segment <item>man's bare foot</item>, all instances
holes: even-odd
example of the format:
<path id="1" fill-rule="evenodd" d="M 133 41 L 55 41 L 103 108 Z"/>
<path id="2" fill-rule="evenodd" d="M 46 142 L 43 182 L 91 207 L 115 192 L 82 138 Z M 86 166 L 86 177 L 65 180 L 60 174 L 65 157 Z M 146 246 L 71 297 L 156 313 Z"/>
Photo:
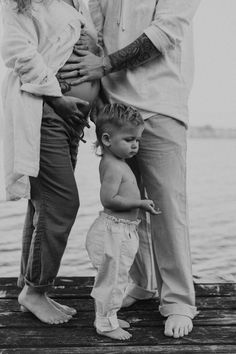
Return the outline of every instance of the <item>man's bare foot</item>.
<path id="1" fill-rule="evenodd" d="M 138 301 L 137 299 L 129 295 L 125 295 L 125 296 L 122 303 L 122 307 L 129 307 L 134 304 L 134 303 Z"/>
<path id="2" fill-rule="evenodd" d="M 25 307 L 29 311 L 33 313 L 40 321 L 51 324 L 59 324 L 67 322 L 71 319 L 71 316 L 64 313 L 58 309 L 50 303 L 44 293 L 37 292 L 34 288 L 25 285 L 20 294 L 18 299 L 19 304 Z"/>
<path id="3" fill-rule="evenodd" d="M 64 313 L 71 316 L 75 315 L 77 313 L 76 309 L 73 308 L 65 305 L 63 305 L 59 303 L 47 296 L 46 295 L 47 300 L 55 307 Z M 20 308 L 22 312 L 29 312 L 29 310 L 25 307 L 22 305 L 21 304 Z"/>
<path id="4" fill-rule="evenodd" d="M 189 334 L 191 332 L 193 328 L 193 324 L 191 319 L 187 316 L 181 315 L 170 315 L 165 322 L 165 326 L 164 335 L 176 338 L 182 337 Z"/>
<path id="5" fill-rule="evenodd" d="M 133 336 L 128 332 L 119 327 L 117 329 L 110 331 L 102 332 L 97 329 L 97 332 L 99 335 L 106 336 L 113 339 L 120 340 L 127 340 L 131 338 Z"/>
<path id="6" fill-rule="evenodd" d="M 130 326 L 129 322 L 119 319 L 118 320 L 119 327 L 123 328 L 127 329 L 125 328 L 130 328 Z M 96 327 L 96 319 L 94 322 L 94 327 Z"/>

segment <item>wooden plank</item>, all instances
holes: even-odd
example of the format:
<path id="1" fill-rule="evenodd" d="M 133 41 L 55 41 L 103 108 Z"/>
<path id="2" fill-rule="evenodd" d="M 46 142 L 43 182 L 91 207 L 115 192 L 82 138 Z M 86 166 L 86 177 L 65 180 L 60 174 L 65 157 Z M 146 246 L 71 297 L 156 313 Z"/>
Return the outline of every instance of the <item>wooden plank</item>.
<path id="1" fill-rule="evenodd" d="M 27 347 L 32 348 L 53 347 L 51 348 L 62 347 L 100 346 L 115 345 L 133 345 L 137 346 L 154 345 L 183 345 L 187 344 L 200 345 L 236 345 L 235 326 L 224 326 L 224 329 L 220 326 L 212 326 L 198 327 L 196 326 L 189 336 L 181 338 L 175 339 L 164 336 L 163 332 L 163 328 L 157 327 L 146 327 L 144 332 L 143 328 L 131 328 L 129 332 L 133 334 L 133 336 L 130 340 L 122 342 L 112 340 L 106 337 L 98 336 L 93 328 L 76 328 L 55 326 L 49 330 L 48 328 L 30 329 L 24 329 L 23 331 L 13 328 L 0 329 L 0 336 L 1 340 L 0 344 L 0 348 L 14 348 Z"/>
<path id="2" fill-rule="evenodd" d="M 216 297 L 204 298 L 206 297 L 196 299 L 197 306 L 199 310 L 214 309 L 229 309 L 236 310 L 236 296 L 234 297 Z M 61 298 L 57 300 L 61 303 L 70 306 L 75 307 L 79 311 L 94 311 L 94 302 L 92 298 L 84 299 L 85 298 L 77 299 L 73 299 L 67 298 L 65 299 Z M 148 310 L 152 311 L 158 309 L 159 301 L 150 300 L 148 301 L 140 301 L 131 307 L 126 309 L 122 309 L 123 312 L 131 310 L 133 311 Z M 4 299 L 0 299 L 0 312 L 16 312 L 20 311 L 18 303 L 16 298 L 12 299 L 2 298 Z"/>
<path id="3" fill-rule="evenodd" d="M 215 296 L 234 296 L 236 293 L 236 283 L 213 283 L 211 284 L 195 284 L 196 295 L 199 297 L 202 296 L 208 296 L 206 297 Z"/>
<path id="4" fill-rule="evenodd" d="M 158 311 L 128 311 L 130 312 L 119 311 L 119 318 L 123 319 L 129 322 L 132 327 L 163 327 L 163 323 L 164 319 Z M 194 325 L 196 326 L 223 325 L 221 326 L 230 325 L 236 325 L 236 310 L 209 310 L 203 311 L 194 319 Z M 43 324 L 30 313 L 10 312 L 6 311 L 0 314 L 0 327 L 3 328 L 17 327 L 22 328 L 39 328 L 43 326 L 51 328 L 51 325 Z M 78 312 L 66 325 L 60 325 L 60 327 L 82 327 L 93 326 L 94 316 L 94 312 Z"/>
<path id="5" fill-rule="evenodd" d="M 154 354 L 158 353 L 165 354 L 190 354 L 194 353 L 201 354 L 217 353 L 222 354 L 236 354 L 236 345 L 186 345 L 182 346 L 178 345 L 171 346 L 167 345 L 147 346 L 121 346 L 115 346 L 93 347 L 75 347 L 53 348 L 27 348 L 5 349 L 1 349 L 1 354 L 32 354 L 30 353 L 39 354 L 104 354 Z"/>
<path id="6" fill-rule="evenodd" d="M 87 287 L 91 288 L 93 285 L 94 281 L 94 277 L 57 277 L 55 281 L 54 286 L 63 286 L 75 288 L 82 288 Z M 15 277 L 0 277 L 0 287 L 17 287 L 17 278 Z"/>
<path id="7" fill-rule="evenodd" d="M 78 287 L 67 287 L 64 285 L 60 285 L 62 286 L 57 286 L 52 288 L 48 293 L 51 297 L 64 298 L 89 298 L 92 289 L 86 287 L 82 288 Z M 0 299 L 3 298 L 14 299 L 18 297 L 20 290 L 14 286 L 0 286 Z"/>
<path id="8" fill-rule="evenodd" d="M 58 300 L 62 304 L 68 305 L 69 306 L 74 307 L 79 311 L 86 311 L 86 312 L 90 311 L 94 312 L 94 301 L 92 298 L 86 299 L 65 299 L 61 298 L 63 299 L 55 299 Z M 0 299 L 0 313 L 3 312 L 19 312 L 20 310 L 19 305 L 17 301 L 17 299 Z"/>
<path id="9" fill-rule="evenodd" d="M 195 285 L 196 295 L 199 296 L 234 296 L 236 292 L 236 283 L 196 283 Z M 59 292 L 60 288 L 64 290 L 64 287 L 74 289 L 74 291 L 79 291 L 80 289 L 84 292 L 86 288 L 86 295 L 90 292 L 94 281 L 94 277 L 58 277 L 55 282 L 55 287 Z M 16 289 L 17 278 L 8 277 L 10 278 L 0 278 L 0 291 L 6 291 L 8 287 L 9 290 Z"/>
<path id="10" fill-rule="evenodd" d="M 49 291 L 49 296 L 53 298 L 63 299 L 67 299 L 67 301 L 71 301 L 71 299 L 77 299 L 81 301 L 83 299 L 87 299 L 87 302 L 90 298 L 90 289 L 88 288 L 80 289 L 70 288 L 64 287 L 56 287 Z M 209 297 L 204 296 L 202 297 L 196 297 L 196 303 L 199 308 L 203 308 L 207 307 L 212 308 L 214 305 L 214 308 L 219 308 L 219 306 L 229 307 L 236 308 L 236 290 L 233 296 L 214 296 L 210 295 Z M 4 290 L 0 288 L 0 302 L 2 298 L 3 299 L 17 299 L 19 292 L 19 290 L 13 287 L 9 287 Z M 156 307 L 160 304 L 158 299 L 154 299 L 152 300 L 142 300 L 137 302 L 134 306 L 134 308 L 140 308 L 140 306 L 143 306 L 152 308 L 153 306 Z"/>
<path id="11" fill-rule="evenodd" d="M 210 298 L 204 297 L 197 297 L 196 300 L 196 306 L 197 306 L 199 310 L 206 309 L 228 309 L 226 308 L 236 309 L 236 296 L 231 296 L 233 297 L 208 297 Z"/>

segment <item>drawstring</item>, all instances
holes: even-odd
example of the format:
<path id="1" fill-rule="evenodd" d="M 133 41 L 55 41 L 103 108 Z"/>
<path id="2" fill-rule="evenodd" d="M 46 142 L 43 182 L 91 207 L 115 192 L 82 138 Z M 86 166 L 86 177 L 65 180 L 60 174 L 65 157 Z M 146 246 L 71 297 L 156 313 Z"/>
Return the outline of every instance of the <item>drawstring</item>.
<path id="1" fill-rule="evenodd" d="M 117 25 L 119 26 L 121 25 L 122 32 L 123 31 L 125 31 L 124 19 L 123 6 L 123 0 L 120 0 L 119 3 L 119 8 L 117 21 Z"/>

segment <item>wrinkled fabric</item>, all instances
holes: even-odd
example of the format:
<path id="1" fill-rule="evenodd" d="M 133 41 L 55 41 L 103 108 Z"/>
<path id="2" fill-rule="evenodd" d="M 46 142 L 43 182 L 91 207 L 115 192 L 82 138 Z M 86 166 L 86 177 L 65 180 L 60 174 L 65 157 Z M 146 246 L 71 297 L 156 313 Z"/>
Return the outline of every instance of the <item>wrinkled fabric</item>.
<path id="1" fill-rule="evenodd" d="M 160 296 L 160 313 L 164 316 L 175 314 L 185 315 L 193 319 L 197 313 L 195 305 L 195 294 L 192 275 L 191 257 L 189 239 L 189 227 L 186 188 L 186 151 L 187 147 L 186 136 L 186 127 L 179 121 L 166 116 L 159 115 L 145 120 L 145 128 L 140 143 L 139 150 L 132 163 L 139 166 L 137 172 L 140 188 L 143 192 L 142 199 L 146 196 L 153 200 L 155 204 L 161 211 L 161 215 L 150 215 L 148 220 L 145 212 L 141 210 L 139 217 L 141 221 L 138 229 L 140 246 L 130 273 L 133 281 L 126 290 L 127 294 L 139 299 L 145 299 Z"/>
<path id="2" fill-rule="evenodd" d="M 78 139 L 73 135 L 71 130 L 67 123 L 60 117 L 46 104 L 44 104 L 41 131 L 40 160 L 40 171 L 38 177 L 30 177 L 31 191 L 31 198 L 28 203 L 23 232 L 21 262 L 21 269 L 18 281 L 18 286 L 23 287 L 25 283 L 32 287 L 36 287 L 45 290 L 53 283 L 60 267 L 61 258 L 65 249 L 71 228 L 75 220 L 79 205 L 79 199 L 77 187 L 74 175 L 74 170 L 76 163 L 78 147 Z"/>
<path id="3" fill-rule="evenodd" d="M 117 312 L 121 307 L 125 291 L 128 284 L 129 271 L 137 251 L 139 242 L 138 238 L 137 229 L 138 221 L 131 221 L 117 218 L 102 212 L 94 222 L 88 232 L 86 240 L 86 246 L 91 262 L 96 269 L 97 273 L 91 295 L 95 300 L 96 315 L 95 324 L 97 329 L 102 332 L 114 330 L 119 327 L 117 316 Z"/>
<path id="4" fill-rule="evenodd" d="M 74 4 L 83 9 L 83 15 L 63 1 L 54 0 L 46 2 L 33 2 L 31 16 L 17 13 L 13 4 L 7 2 L 2 11 L 4 33 L 1 48 L 1 52 L 7 71 L 3 84 L 2 93 L 3 110 L 5 123 L 4 142 L 4 152 L 7 200 L 14 200 L 22 197 L 30 199 L 30 186 L 28 176 L 36 177 L 39 171 L 40 149 L 40 132 L 42 113 L 43 95 L 59 97 L 62 95 L 58 81 L 55 75 L 72 53 L 73 47 L 79 38 L 82 23 L 91 26 L 96 37 L 96 33 L 90 17 L 86 11 L 84 5 L 77 0 Z"/>
<path id="5" fill-rule="evenodd" d="M 164 114 L 188 123 L 188 110 L 187 103 L 193 79 L 193 47 L 192 20 L 199 4 L 200 0 L 122 0 L 89 0 L 89 6 L 94 23 L 98 32 L 98 37 L 103 39 L 105 53 L 110 54 L 125 47 L 138 38 L 144 32 L 160 52 L 161 56 L 136 68 L 122 70 L 108 75 L 101 80 L 107 96 L 111 102 L 119 102 L 133 106 L 141 112 L 144 119 L 156 114 Z"/>

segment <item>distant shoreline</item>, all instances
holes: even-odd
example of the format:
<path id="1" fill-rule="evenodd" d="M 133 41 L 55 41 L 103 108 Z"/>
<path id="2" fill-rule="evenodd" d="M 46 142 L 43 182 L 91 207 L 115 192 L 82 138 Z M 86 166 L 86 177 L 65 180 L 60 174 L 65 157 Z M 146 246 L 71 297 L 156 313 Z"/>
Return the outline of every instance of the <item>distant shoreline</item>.
<path id="1" fill-rule="evenodd" d="M 205 138 L 224 139 L 236 139 L 236 128 L 217 128 L 213 127 L 210 125 L 206 125 L 197 127 L 190 126 L 189 129 L 188 133 L 190 138 Z"/>
<path id="2" fill-rule="evenodd" d="M 199 138 L 199 139 L 203 138 L 224 139 L 236 139 L 236 128 L 217 128 L 210 125 L 206 125 L 202 126 L 189 126 L 188 131 L 188 137 L 191 138 L 195 139 Z M 88 140 L 93 139 L 95 139 L 94 130 L 92 124 L 91 129 L 86 131 L 86 136 Z M 3 131 L 4 130 L 0 129 L 0 143 L 3 138 Z M 0 121 L 0 128 L 2 128 L 1 119 Z"/>

